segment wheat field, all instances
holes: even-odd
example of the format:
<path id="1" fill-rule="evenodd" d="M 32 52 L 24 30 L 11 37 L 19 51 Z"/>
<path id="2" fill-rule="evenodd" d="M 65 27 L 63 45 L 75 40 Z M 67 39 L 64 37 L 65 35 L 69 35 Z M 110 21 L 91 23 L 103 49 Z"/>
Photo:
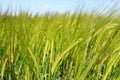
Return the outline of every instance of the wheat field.
<path id="1" fill-rule="evenodd" d="M 0 14 L 0 80 L 120 80 L 120 20 L 118 15 L 114 16 L 113 16 L 112 12 L 107 15 L 94 14 L 94 13 L 89 14 L 80 12 L 78 13 L 76 12 L 72 14 L 66 13 L 68 12 L 61 14 L 57 13 L 51 14 L 49 12 L 43 15 L 39 15 L 37 14 L 33 16 L 25 12 L 21 12 L 17 15 L 12 15 L 7 12 L 7 11 L 2 14 Z"/>

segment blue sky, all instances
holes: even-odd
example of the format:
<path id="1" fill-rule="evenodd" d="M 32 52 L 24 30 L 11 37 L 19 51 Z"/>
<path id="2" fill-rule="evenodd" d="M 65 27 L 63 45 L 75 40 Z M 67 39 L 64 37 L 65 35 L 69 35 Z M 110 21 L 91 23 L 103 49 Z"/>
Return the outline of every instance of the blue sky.
<path id="1" fill-rule="evenodd" d="M 82 10 L 89 12 L 94 9 L 98 10 L 100 9 L 97 9 L 97 6 L 100 6 L 98 7 L 102 9 L 105 8 L 109 8 L 117 1 L 119 0 L 0 0 L 0 9 L 1 11 L 5 11 L 8 7 L 11 9 L 13 13 L 18 13 L 20 9 L 20 8 L 27 12 L 29 12 L 35 14 L 37 12 L 41 14 L 42 14 L 48 11 L 54 12 L 58 12 L 63 13 L 61 12 L 69 11 L 73 12 L 77 9 L 75 8 L 81 7 L 84 9 Z"/>

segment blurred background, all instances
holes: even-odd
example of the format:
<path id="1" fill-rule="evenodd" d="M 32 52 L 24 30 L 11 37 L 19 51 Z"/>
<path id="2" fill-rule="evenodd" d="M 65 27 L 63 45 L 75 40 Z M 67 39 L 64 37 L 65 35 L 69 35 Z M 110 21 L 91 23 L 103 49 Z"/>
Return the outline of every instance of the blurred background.
<path id="1" fill-rule="evenodd" d="M 43 14 L 47 12 L 51 12 L 54 13 L 56 12 L 63 13 L 67 11 L 71 13 L 72 13 L 82 8 L 82 11 L 85 12 L 89 13 L 94 10 L 94 11 L 99 12 L 105 13 L 106 12 L 110 9 L 112 8 L 116 8 L 115 9 L 117 13 L 120 9 L 120 0 L 0 0 L 0 12 L 4 12 L 9 9 L 9 11 L 12 11 L 12 14 L 18 14 L 20 10 L 20 9 L 26 12 L 32 13 L 33 15 L 37 13 L 39 14 Z"/>

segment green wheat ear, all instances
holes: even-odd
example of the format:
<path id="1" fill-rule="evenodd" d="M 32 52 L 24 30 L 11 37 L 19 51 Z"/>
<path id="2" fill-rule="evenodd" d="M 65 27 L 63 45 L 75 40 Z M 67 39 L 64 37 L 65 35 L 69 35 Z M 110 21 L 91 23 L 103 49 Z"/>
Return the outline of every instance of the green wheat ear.
<path id="1" fill-rule="evenodd" d="M 53 63 L 51 71 L 53 75 L 55 69 L 58 64 L 59 61 L 63 58 L 64 58 L 65 54 L 66 56 L 68 52 L 69 54 L 69 51 L 81 42 L 82 38 L 79 39 L 73 43 L 66 49 L 61 53 L 57 55 L 57 56 L 54 63 Z"/>

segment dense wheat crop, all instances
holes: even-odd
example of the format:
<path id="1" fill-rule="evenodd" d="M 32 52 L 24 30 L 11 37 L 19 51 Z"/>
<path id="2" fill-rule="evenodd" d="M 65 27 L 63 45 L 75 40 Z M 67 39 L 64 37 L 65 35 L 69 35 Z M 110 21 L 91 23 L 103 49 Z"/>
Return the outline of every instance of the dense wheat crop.
<path id="1" fill-rule="evenodd" d="M 92 14 L 86 14 L 81 12 L 79 13 L 75 12 L 74 14 L 65 13 L 61 14 L 55 13 L 57 14 L 53 14 L 47 13 L 45 14 L 40 16 L 38 15 L 32 16 L 27 13 L 23 12 L 20 12 L 19 15 L 13 16 L 9 14 L 6 12 L 7 13 L 0 14 L 0 80 L 120 80 L 120 21 L 119 16 L 113 16 L 111 13 L 107 15 Z"/>

